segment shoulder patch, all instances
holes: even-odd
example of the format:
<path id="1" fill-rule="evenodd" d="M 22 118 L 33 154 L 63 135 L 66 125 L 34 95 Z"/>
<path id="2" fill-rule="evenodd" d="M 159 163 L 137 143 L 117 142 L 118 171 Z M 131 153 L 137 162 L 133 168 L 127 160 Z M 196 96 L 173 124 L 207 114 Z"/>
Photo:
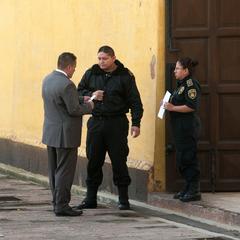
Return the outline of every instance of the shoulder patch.
<path id="1" fill-rule="evenodd" d="M 188 91 L 188 97 L 193 100 L 194 99 L 196 98 L 197 94 L 197 93 L 196 89 L 191 89 L 189 90 Z"/>
<path id="2" fill-rule="evenodd" d="M 193 86 L 193 82 L 192 79 L 188 79 L 186 82 L 188 87 Z"/>

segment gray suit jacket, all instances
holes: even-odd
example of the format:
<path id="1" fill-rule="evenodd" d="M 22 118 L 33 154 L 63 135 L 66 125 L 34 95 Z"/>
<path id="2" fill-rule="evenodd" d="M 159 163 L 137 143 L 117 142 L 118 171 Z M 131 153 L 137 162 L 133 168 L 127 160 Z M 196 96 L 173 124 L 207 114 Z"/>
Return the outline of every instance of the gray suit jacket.
<path id="1" fill-rule="evenodd" d="M 54 71 L 43 79 L 42 89 L 42 96 L 44 103 L 44 120 L 42 142 L 47 145 L 52 147 L 61 148 L 74 148 L 80 146 L 81 140 L 82 116 L 84 114 L 91 113 L 91 104 L 80 104 L 78 95 L 75 84 L 61 72 Z"/>

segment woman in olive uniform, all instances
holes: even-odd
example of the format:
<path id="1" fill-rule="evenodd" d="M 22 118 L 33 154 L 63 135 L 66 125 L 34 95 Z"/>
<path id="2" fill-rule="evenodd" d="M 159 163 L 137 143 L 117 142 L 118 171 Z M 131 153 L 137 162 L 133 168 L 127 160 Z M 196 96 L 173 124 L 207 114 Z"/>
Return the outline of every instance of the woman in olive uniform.
<path id="1" fill-rule="evenodd" d="M 177 61 L 174 73 L 177 80 L 177 87 L 174 91 L 168 103 L 164 103 L 164 108 L 170 112 L 172 130 L 176 148 L 176 160 L 178 169 L 180 173 L 185 180 L 185 186 L 183 190 L 175 194 L 174 198 L 185 202 L 192 201 L 196 201 L 201 199 L 200 188 L 200 171 L 197 156 L 197 144 L 200 128 L 200 121 L 196 113 L 198 108 L 199 108 L 201 91 L 199 82 L 192 76 L 194 68 L 198 63 L 189 58 L 182 58 Z"/>

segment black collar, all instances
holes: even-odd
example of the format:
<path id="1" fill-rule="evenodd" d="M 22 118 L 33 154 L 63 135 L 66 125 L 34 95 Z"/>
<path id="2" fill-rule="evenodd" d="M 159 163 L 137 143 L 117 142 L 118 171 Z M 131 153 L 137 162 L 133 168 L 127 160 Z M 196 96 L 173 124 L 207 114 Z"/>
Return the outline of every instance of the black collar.
<path id="1" fill-rule="evenodd" d="M 123 74 L 128 73 L 128 69 L 124 67 L 124 66 L 119 60 L 115 60 L 115 62 L 114 62 L 117 66 L 117 67 L 114 71 L 109 74 L 111 75 L 119 75 Z M 99 75 L 103 75 L 107 73 L 108 72 L 106 72 L 100 68 L 98 64 L 94 64 L 91 69 L 93 73 L 94 74 Z"/>

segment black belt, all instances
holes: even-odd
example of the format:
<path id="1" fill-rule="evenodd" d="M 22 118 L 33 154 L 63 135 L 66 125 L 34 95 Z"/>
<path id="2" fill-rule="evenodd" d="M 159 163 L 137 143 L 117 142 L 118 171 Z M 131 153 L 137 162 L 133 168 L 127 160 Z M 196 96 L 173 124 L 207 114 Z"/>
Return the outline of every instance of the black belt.
<path id="1" fill-rule="evenodd" d="M 120 114 L 118 115 L 93 115 L 92 117 L 95 119 L 100 119 L 98 120 L 105 119 L 112 119 L 126 117 L 126 115 L 124 114 Z"/>

